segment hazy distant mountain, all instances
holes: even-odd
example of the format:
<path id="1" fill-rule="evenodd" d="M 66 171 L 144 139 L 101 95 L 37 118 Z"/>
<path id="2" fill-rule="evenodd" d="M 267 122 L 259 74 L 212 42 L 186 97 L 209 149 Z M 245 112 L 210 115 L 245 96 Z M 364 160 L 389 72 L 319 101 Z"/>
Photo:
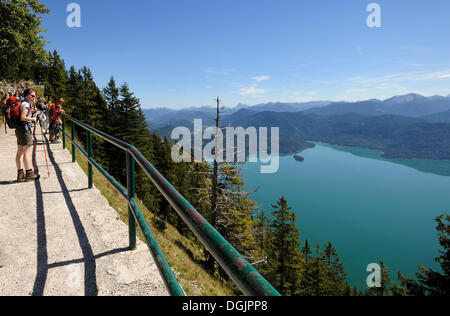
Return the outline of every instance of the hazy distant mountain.
<path id="1" fill-rule="evenodd" d="M 327 106 L 320 108 L 316 108 L 307 110 L 304 112 L 310 114 L 327 115 L 340 115 L 350 113 L 355 113 L 373 116 L 376 115 L 382 115 L 387 114 L 383 102 L 375 99 L 373 100 L 362 101 L 356 102 L 336 102 L 332 103 Z"/>
<path id="2" fill-rule="evenodd" d="M 377 149 L 384 152 L 383 157 L 392 158 L 450 159 L 450 123 L 431 123 L 421 119 L 395 115 L 387 115 L 369 116 L 353 113 L 331 116 L 308 114 L 304 112 L 290 113 L 264 112 L 251 112 L 247 110 L 242 110 L 225 119 L 227 125 L 247 127 L 251 126 L 258 127 L 280 127 L 280 151 L 284 153 L 292 153 L 292 149 L 297 147 L 301 144 L 300 140 L 319 141 L 332 144 Z M 281 141 L 285 139 L 289 139 L 288 143 Z"/>
<path id="3" fill-rule="evenodd" d="M 420 117 L 444 111 L 450 110 L 450 97 L 436 96 L 426 97 L 416 94 L 409 94 L 401 96 L 397 96 L 381 101 L 376 99 L 356 102 L 338 102 L 332 103 L 324 107 L 320 108 L 306 110 L 305 112 L 310 114 L 327 115 L 339 115 L 347 113 L 355 113 L 373 116 L 390 114 L 414 117 Z"/>
<path id="4" fill-rule="evenodd" d="M 375 149 L 383 151 L 383 156 L 389 158 L 446 159 L 450 159 L 450 124 L 429 122 L 424 119 L 395 115 L 381 115 L 371 116 L 354 113 L 350 113 L 339 115 L 326 115 L 308 114 L 304 112 L 277 112 L 271 111 L 259 112 L 244 108 L 237 112 L 223 118 L 222 126 L 245 127 L 268 127 L 279 127 L 280 137 L 280 153 L 295 153 L 313 145 L 307 141 L 319 141 L 331 144 Z M 171 132 L 175 126 L 171 125 L 163 128 L 159 131 L 161 135 L 170 137 Z M 180 121 L 180 126 L 185 126 L 192 129 L 192 122 L 186 121 Z"/>
<path id="5" fill-rule="evenodd" d="M 233 108 L 225 108 L 223 117 L 236 113 L 244 109 L 259 112 L 269 111 L 283 113 L 291 113 L 303 111 L 307 114 L 313 114 L 329 116 L 336 115 L 341 115 L 349 113 L 356 113 L 371 116 L 386 115 L 390 114 L 407 116 L 412 117 L 423 117 L 450 110 L 450 96 L 439 96 L 425 97 L 418 94 L 409 94 L 390 98 L 383 101 L 375 99 L 355 102 L 341 102 L 319 101 L 300 103 L 265 103 L 252 106 L 240 104 Z M 216 112 L 216 108 L 207 106 L 201 107 L 191 107 L 179 110 L 175 110 L 166 108 L 148 109 L 144 109 L 144 113 L 147 121 L 153 128 L 159 128 L 168 125 L 178 126 L 180 121 L 192 121 L 195 119 L 202 119 L 205 125 L 213 125 Z"/>
<path id="6" fill-rule="evenodd" d="M 424 97 L 420 95 L 414 94 L 408 94 L 408 95 L 397 97 L 396 103 L 392 103 L 392 98 L 384 101 L 385 104 L 390 107 L 387 111 L 388 113 L 408 116 L 415 117 L 419 117 L 445 111 L 450 109 L 450 98 L 446 97 L 436 96 L 428 97 Z"/>
<path id="7" fill-rule="evenodd" d="M 441 96 L 426 97 L 416 94 L 400 95 L 382 101 L 375 99 L 357 102 L 335 102 L 331 103 L 323 102 L 301 103 L 269 103 L 252 106 L 240 104 L 235 109 L 229 109 L 222 117 L 221 125 L 237 127 L 280 127 L 280 152 L 285 153 L 294 153 L 313 145 L 307 141 L 320 141 L 332 144 L 377 149 L 383 151 L 385 157 L 400 158 L 450 159 L 450 124 L 445 122 L 450 122 L 450 96 L 445 97 Z M 202 118 L 204 126 L 214 125 L 215 108 L 209 107 L 200 107 L 181 110 L 158 109 L 145 111 L 151 129 L 158 129 L 162 135 L 170 137 L 171 131 L 177 126 L 185 126 L 192 129 L 194 119 Z"/>
<path id="8" fill-rule="evenodd" d="M 168 125 L 179 126 L 184 124 L 179 124 L 180 121 L 192 121 L 195 119 L 202 119 L 205 125 L 212 125 L 214 122 L 213 118 L 216 116 L 216 107 L 201 106 L 203 107 L 191 107 L 179 110 L 175 110 L 166 108 L 146 109 L 143 110 L 147 121 L 153 128 L 159 128 Z M 312 101 L 314 102 L 296 103 L 283 103 L 279 102 L 275 103 L 269 103 L 259 104 L 252 106 L 240 104 L 233 108 L 224 108 L 223 116 L 231 115 L 243 109 L 249 109 L 256 112 L 270 111 L 279 112 L 298 112 L 306 109 L 323 107 L 331 103 L 330 101 Z"/>
<path id="9" fill-rule="evenodd" d="M 442 112 L 440 112 L 425 116 L 423 118 L 429 121 L 436 122 L 446 122 L 450 123 L 450 110 Z"/>
<path id="10" fill-rule="evenodd" d="M 311 101 L 313 102 L 297 103 L 284 103 L 280 102 L 272 103 L 272 102 L 254 105 L 255 106 L 251 106 L 240 104 L 229 112 L 232 114 L 242 109 L 250 109 L 254 111 L 261 112 L 265 111 L 282 112 L 298 112 L 313 108 L 318 108 L 323 107 L 329 105 L 332 101 Z"/>
<path id="11" fill-rule="evenodd" d="M 386 105 L 391 106 L 413 102 L 419 101 L 423 101 L 427 98 L 418 94 L 406 94 L 408 95 L 396 96 L 385 100 L 382 102 Z"/>

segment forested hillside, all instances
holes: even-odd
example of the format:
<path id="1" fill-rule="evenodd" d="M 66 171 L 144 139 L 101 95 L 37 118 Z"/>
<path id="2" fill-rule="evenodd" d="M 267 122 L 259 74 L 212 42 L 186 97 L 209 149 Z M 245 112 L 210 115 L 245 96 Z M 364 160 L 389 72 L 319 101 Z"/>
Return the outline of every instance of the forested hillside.
<path id="1" fill-rule="evenodd" d="M 318 141 L 338 145 L 358 147 L 381 150 L 385 158 L 407 158 L 430 159 L 450 159 L 450 123 L 431 123 L 421 119 L 395 115 L 369 116 L 353 113 L 329 116 L 322 116 L 301 112 L 293 113 L 262 112 L 256 113 L 246 110 L 241 111 L 226 118 L 225 122 L 237 126 L 263 126 L 280 128 L 280 153 L 294 153 L 301 145 L 302 141 Z M 291 142 L 282 142 L 283 139 L 289 139 Z"/>

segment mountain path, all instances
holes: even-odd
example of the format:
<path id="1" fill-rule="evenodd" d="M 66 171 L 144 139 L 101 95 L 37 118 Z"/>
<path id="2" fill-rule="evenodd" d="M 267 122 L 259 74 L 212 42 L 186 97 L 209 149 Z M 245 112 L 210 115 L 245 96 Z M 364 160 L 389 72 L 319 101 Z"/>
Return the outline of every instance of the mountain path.
<path id="1" fill-rule="evenodd" d="M 14 130 L 8 130 L 7 136 L 2 125 L 0 133 L 0 296 L 7 296 L 139 296 L 164 296 L 168 294 L 154 261 L 146 245 L 138 239 L 136 251 L 128 251 L 128 226 L 122 222 L 116 212 L 96 188 L 87 189 L 87 177 L 77 163 L 72 163 L 71 154 L 60 145 L 50 145 L 49 157 L 50 175 L 48 177 L 43 144 L 37 143 L 37 163 L 42 177 L 39 181 L 20 183 L 15 182 L 17 174 L 15 163 L 16 141 Z M 37 135 L 38 142 L 42 135 Z"/>

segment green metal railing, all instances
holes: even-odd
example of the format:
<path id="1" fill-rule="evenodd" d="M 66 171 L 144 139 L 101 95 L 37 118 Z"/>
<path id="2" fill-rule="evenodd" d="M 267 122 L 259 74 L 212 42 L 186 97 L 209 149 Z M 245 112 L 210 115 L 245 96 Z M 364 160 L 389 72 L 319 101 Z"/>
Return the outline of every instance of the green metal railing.
<path id="1" fill-rule="evenodd" d="M 91 189 L 93 185 L 92 165 L 96 168 L 118 191 L 128 202 L 129 222 L 129 238 L 131 251 L 136 248 L 136 224 L 138 225 L 154 258 L 160 273 L 171 295 L 180 296 L 185 295 L 164 256 L 145 219 L 135 199 L 135 163 L 139 165 L 169 203 L 225 271 L 244 294 L 251 296 L 280 296 L 279 292 L 266 280 L 260 274 L 228 241 L 223 238 L 217 230 L 204 219 L 201 215 L 154 167 L 134 146 L 115 138 L 80 121 L 71 117 L 67 117 L 62 119 L 62 132 L 63 148 L 66 148 L 66 136 L 72 144 L 72 163 L 76 158 L 76 147 L 88 160 L 88 185 Z M 127 170 L 127 190 L 119 183 L 93 159 L 92 151 L 93 145 L 93 134 L 116 146 L 126 152 Z M 87 150 L 83 149 L 76 141 L 76 125 L 87 131 Z M 71 122 L 71 136 L 66 131 L 66 119 Z"/>

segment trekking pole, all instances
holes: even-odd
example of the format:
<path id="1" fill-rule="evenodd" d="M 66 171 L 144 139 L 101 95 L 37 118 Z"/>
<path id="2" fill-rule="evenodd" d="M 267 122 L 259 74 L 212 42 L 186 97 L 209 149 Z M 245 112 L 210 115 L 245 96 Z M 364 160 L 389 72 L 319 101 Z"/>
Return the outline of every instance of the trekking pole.
<path id="1" fill-rule="evenodd" d="M 42 127 L 42 120 L 40 120 L 40 126 L 42 139 L 42 143 L 44 148 L 44 151 L 46 163 L 47 168 L 48 176 L 50 176 L 49 166 L 47 157 L 47 153 L 46 146 L 44 140 L 45 139 Z"/>
<path id="2" fill-rule="evenodd" d="M 34 165 L 34 169 L 37 170 L 37 162 L 36 153 L 37 141 L 35 133 L 36 128 L 36 124 L 34 125 L 33 134 L 33 157 Z"/>

